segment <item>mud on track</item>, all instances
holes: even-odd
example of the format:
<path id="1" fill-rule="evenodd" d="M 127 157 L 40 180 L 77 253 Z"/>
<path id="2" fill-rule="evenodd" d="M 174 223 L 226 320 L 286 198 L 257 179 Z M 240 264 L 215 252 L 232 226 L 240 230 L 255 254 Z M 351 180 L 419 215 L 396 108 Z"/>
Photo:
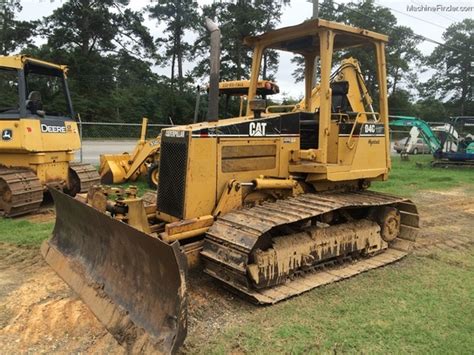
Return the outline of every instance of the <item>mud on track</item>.
<path id="1" fill-rule="evenodd" d="M 58 276 L 48 267 L 41 257 L 37 248 L 21 248 L 0 244 L 0 347 L 3 353 L 34 352 L 101 353 L 124 353 L 123 349 L 104 328 L 82 302 Z M 417 242 L 415 253 L 423 254 L 430 253 L 434 250 L 446 250 L 470 248 L 474 245 L 474 237 L 472 233 L 474 214 L 474 196 L 467 196 L 461 188 L 444 192 L 421 192 L 413 199 L 420 209 L 422 232 Z M 237 325 L 245 320 L 256 308 L 223 289 L 207 276 L 200 273 L 191 273 L 189 279 L 189 322 L 188 337 L 182 350 L 184 352 L 193 352 L 218 330 L 231 325 Z"/>

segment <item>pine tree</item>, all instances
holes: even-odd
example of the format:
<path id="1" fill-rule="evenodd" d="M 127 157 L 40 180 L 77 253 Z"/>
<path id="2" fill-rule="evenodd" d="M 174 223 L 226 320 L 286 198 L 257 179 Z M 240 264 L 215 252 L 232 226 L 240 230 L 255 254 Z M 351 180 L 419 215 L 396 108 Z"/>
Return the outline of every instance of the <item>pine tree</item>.
<path id="1" fill-rule="evenodd" d="M 35 21 L 30 22 L 24 21 L 19 21 L 15 19 L 15 13 L 20 12 L 22 8 L 20 1 L 16 0 L 17 1 L 4 1 L 0 3 L 0 55 L 9 55 L 14 53 L 18 50 L 23 48 L 31 43 L 37 24 Z"/>

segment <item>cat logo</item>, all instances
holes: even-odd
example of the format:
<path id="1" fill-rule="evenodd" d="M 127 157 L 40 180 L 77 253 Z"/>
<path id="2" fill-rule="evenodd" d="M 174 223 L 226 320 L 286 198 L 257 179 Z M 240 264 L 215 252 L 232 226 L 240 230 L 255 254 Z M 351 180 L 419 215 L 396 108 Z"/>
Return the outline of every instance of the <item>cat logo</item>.
<path id="1" fill-rule="evenodd" d="M 251 122 L 249 126 L 249 135 L 252 136 L 265 136 L 266 134 L 266 127 L 267 123 L 261 122 Z"/>
<path id="2" fill-rule="evenodd" d="M 2 140 L 7 141 L 11 140 L 12 138 L 12 130 L 10 129 L 4 129 L 2 132 Z"/>

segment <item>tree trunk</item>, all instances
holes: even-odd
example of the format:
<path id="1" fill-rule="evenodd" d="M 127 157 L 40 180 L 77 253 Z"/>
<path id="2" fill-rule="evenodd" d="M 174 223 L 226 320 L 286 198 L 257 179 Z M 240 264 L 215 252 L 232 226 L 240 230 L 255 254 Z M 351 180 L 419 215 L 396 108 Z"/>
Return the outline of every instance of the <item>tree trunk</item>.
<path id="1" fill-rule="evenodd" d="M 394 79 L 392 88 L 391 93 L 391 95 L 395 95 L 394 94 L 396 90 L 396 87 L 398 83 L 399 73 L 398 75 L 399 71 L 399 68 L 397 67 L 394 74 Z"/>
<path id="2" fill-rule="evenodd" d="M 183 67 L 182 69 L 183 64 L 182 51 L 181 38 L 178 34 L 177 46 L 176 51 L 177 49 L 177 54 L 178 74 L 178 87 L 180 92 L 184 91 L 183 90 Z"/>
<path id="3" fill-rule="evenodd" d="M 171 80 L 172 88 L 174 84 L 175 72 L 175 68 L 176 56 L 174 52 L 172 56 L 171 69 Z"/>
<path id="4" fill-rule="evenodd" d="M 263 57 L 263 66 L 262 75 L 262 79 L 265 80 L 267 79 L 267 65 L 268 57 L 266 51 Z"/>
<path id="5" fill-rule="evenodd" d="M 90 10 L 89 7 L 90 3 L 86 0 L 82 0 L 81 5 L 82 9 L 80 9 L 82 14 L 83 14 L 82 19 L 81 41 L 81 53 L 83 57 L 87 57 L 89 53 L 90 32 L 89 31 L 89 19 L 87 13 L 90 12 L 85 9 Z"/>
<path id="6" fill-rule="evenodd" d="M 470 73 L 471 63 L 467 62 L 465 67 L 464 70 L 465 76 L 464 76 L 462 81 L 461 96 L 461 111 L 460 115 L 463 116 L 465 113 L 465 105 L 469 89 L 468 89 L 470 77 Z"/>
<path id="7" fill-rule="evenodd" d="M 8 5 L 3 5 L 4 7 L 2 14 L 2 32 L 3 34 L 6 33 L 7 29 L 7 10 L 6 6 Z M 7 40 L 7 38 L 1 38 L 0 45 L 0 54 L 3 55 L 7 55 L 6 50 L 6 48 L 7 44 L 5 43 Z"/>
<path id="8" fill-rule="evenodd" d="M 240 40 L 238 44 L 237 42 L 236 65 L 237 63 L 237 80 L 242 80 L 242 76 L 241 59 L 241 49 Z"/>

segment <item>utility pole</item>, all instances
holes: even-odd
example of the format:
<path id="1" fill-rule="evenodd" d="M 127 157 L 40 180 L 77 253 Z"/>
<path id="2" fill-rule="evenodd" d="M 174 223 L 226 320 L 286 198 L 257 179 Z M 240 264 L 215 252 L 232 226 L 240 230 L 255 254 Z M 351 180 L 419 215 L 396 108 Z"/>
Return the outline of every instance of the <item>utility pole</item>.
<path id="1" fill-rule="evenodd" d="M 313 14 L 312 18 L 315 19 L 319 17 L 319 0 L 312 0 L 313 6 Z"/>

